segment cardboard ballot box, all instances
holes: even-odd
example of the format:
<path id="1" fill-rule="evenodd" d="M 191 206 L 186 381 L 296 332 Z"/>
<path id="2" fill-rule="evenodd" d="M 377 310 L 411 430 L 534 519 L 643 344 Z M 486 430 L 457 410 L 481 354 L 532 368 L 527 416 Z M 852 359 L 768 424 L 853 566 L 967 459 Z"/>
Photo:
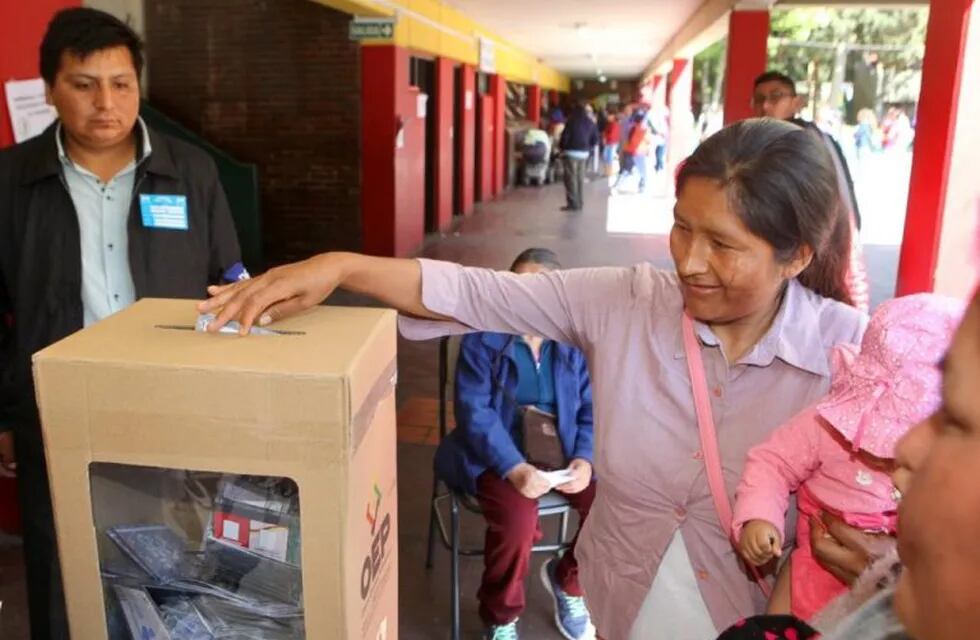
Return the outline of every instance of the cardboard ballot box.
<path id="1" fill-rule="evenodd" d="M 192 301 L 145 300 L 36 354 L 34 364 L 72 637 L 86 640 L 148 638 L 207 640 L 218 636 L 278 639 L 394 640 L 398 639 L 395 384 L 396 319 L 393 311 L 323 306 L 274 327 L 281 333 L 245 337 L 195 332 L 196 310 Z"/>

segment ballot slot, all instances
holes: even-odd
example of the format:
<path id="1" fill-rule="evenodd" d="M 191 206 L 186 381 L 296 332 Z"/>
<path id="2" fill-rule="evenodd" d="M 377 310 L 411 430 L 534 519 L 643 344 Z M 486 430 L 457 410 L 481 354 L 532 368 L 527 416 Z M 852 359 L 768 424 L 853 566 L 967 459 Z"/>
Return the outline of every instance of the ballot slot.
<path id="1" fill-rule="evenodd" d="M 158 324 L 154 327 L 158 329 L 185 331 L 208 332 L 210 326 L 217 317 L 213 314 L 201 314 L 194 325 L 166 324 Z M 270 336 L 274 335 L 293 336 L 299 336 L 307 334 L 303 331 L 274 329 L 256 326 L 251 326 L 249 332 L 250 335 L 257 335 Z M 220 334 L 225 334 L 240 335 L 241 325 L 236 321 L 229 321 L 216 332 Z"/>

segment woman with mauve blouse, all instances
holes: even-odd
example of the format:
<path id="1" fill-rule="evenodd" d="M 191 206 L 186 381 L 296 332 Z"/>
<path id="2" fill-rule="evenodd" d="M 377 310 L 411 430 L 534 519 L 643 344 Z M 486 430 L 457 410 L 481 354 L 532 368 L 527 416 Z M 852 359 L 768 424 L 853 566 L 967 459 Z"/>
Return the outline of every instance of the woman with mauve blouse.
<path id="1" fill-rule="evenodd" d="M 318 303 L 338 287 L 373 296 L 405 313 L 401 332 L 416 339 L 469 330 L 538 335 L 579 347 L 588 358 L 593 386 L 595 416 L 597 496 L 578 543 L 580 578 L 598 633 L 607 640 L 707 640 L 741 617 L 764 611 L 765 597 L 739 560 L 716 513 L 706 475 L 682 333 L 682 313 L 692 316 L 704 366 L 726 490 L 732 499 L 749 449 L 829 390 L 828 354 L 835 345 L 860 341 L 867 318 L 851 306 L 844 285 L 850 232 L 832 209 L 838 203 L 834 165 L 814 133 L 775 120 L 749 120 L 732 125 L 704 141 L 679 173 L 670 248 L 677 270 L 668 273 L 643 264 L 630 268 L 588 268 L 523 276 L 432 261 L 386 259 L 350 254 L 327 254 L 273 270 L 253 280 L 213 289 L 201 309 L 220 313 L 212 328 L 236 318 L 246 331 L 254 323 L 265 324 Z"/>

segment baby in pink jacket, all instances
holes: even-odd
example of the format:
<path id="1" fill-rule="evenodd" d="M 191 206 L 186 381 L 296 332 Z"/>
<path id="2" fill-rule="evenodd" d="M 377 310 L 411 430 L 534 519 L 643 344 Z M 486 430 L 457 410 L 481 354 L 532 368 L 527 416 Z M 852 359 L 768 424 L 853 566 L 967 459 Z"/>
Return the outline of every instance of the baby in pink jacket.
<path id="1" fill-rule="evenodd" d="M 799 511 L 795 549 L 790 559 L 790 604 L 793 615 L 808 621 L 836 596 L 846 591 L 848 587 L 820 566 L 812 555 L 810 544 L 810 519 L 825 511 L 837 515 L 851 525 L 870 532 L 895 533 L 897 496 L 889 475 L 893 462 L 895 445 L 908 429 L 932 414 L 940 406 L 940 372 L 938 367 L 965 307 L 961 302 L 932 294 L 920 294 L 895 299 L 880 306 L 872 318 L 858 354 L 854 346 L 838 347 L 833 354 L 833 377 L 830 394 L 774 432 L 768 441 L 751 449 L 741 482 L 737 490 L 734 514 L 734 536 L 745 559 L 758 567 L 781 555 L 789 495 L 796 491 Z"/>

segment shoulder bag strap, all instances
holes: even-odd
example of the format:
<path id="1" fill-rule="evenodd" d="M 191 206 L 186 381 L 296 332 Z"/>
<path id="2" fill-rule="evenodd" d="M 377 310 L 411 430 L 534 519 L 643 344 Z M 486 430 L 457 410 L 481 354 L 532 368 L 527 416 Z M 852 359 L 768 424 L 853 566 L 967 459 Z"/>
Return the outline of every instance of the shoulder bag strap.
<path id="1" fill-rule="evenodd" d="M 709 486 L 717 514 L 723 530 L 734 544 L 732 527 L 733 521 L 733 511 L 725 486 L 705 371 L 692 318 L 685 312 L 682 317 L 682 330 L 686 356 L 692 388 L 704 463 Z M 754 578 L 767 598 L 770 594 L 770 589 L 756 567 L 748 565 Z"/>

